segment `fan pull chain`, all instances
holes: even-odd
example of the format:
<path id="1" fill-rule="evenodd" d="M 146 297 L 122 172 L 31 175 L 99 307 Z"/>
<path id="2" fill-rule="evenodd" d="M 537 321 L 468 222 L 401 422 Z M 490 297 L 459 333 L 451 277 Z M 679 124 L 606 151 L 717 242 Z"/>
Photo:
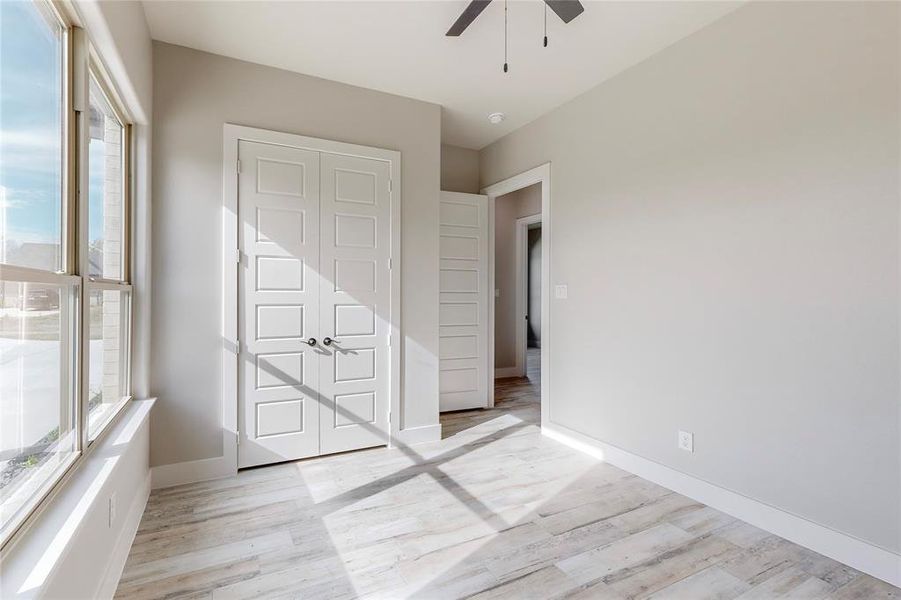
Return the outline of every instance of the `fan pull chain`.
<path id="1" fill-rule="evenodd" d="M 504 73 L 508 73 L 507 50 L 507 0 L 504 0 L 504 62 L 503 69 Z"/>
<path id="2" fill-rule="evenodd" d="M 544 5 L 544 31 L 543 46 L 546 47 L 548 46 L 547 25 L 547 15 L 548 7 L 546 3 Z"/>

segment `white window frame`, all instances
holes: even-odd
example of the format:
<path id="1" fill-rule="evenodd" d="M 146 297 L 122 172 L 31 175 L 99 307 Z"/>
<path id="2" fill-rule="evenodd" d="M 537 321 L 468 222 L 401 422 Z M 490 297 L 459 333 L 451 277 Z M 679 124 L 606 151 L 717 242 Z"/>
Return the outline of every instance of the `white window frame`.
<path id="1" fill-rule="evenodd" d="M 83 279 L 81 308 L 82 338 L 82 363 L 80 399 L 82 418 L 80 422 L 83 440 L 86 447 L 100 437 L 110 423 L 114 421 L 131 399 L 131 324 L 133 320 L 133 290 L 130 280 L 131 267 L 130 235 L 131 175 L 131 128 L 108 76 L 94 50 L 87 46 L 87 67 L 84 72 L 84 105 L 81 115 L 83 125 L 79 141 L 82 158 L 79 173 L 80 189 L 78 245 L 79 269 Z M 90 135 L 89 131 L 90 85 L 92 78 L 122 126 L 121 192 L 122 196 L 122 280 L 90 276 L 88 227 L 89 219 L 89 177 L 90 173 L 89 156 Z M 113 408 L 98 421 L 96 429 L 92 433 L 89 420 L 90 385 L 90 294 L 97 290 L 115 290 L 126 294 L 128 308 L 120 325 L 123 352 L 120 358 L 125 394 L 117 400 Z"/>

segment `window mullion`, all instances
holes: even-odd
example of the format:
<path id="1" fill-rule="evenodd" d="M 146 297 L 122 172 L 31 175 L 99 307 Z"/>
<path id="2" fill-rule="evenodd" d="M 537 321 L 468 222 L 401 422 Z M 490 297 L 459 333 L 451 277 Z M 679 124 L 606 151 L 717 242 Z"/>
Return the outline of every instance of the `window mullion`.
<path id="1" fill-rule="evenodd" d="M 123 263 L 123 269 L 122 276 L 123 280 L 130 283 L 132 279 L 132 233 L 132 216 L 133 212 L 132 201 L 133 180 L 132 175 L 132 152 L 133 128 L 132 124 L 126 124 L 123 129 L 122 136 L 122 159 L 121 163 L 122 173 L 123 221 L 122 225 Z"/>
<path id="2" fill-rule="evenodd" d="M 77 434 L 80 450 L 88 447 L 88 424 L 90 328 L 90 290 L 87 284 L 87 275 L 89 271 L 88 234 L 89 165 L 88 155 L 90 125 L 88 92 L 89 84 L 89 51 L 87 38 L 83 29 L 73 27 L 73 57 L 72 66 L 73 114 L 75 119 L 74 162 L 76 191 L 74 201 L 74 209 L 76 216 L 76 225 L 73 229 L 77 251 L 76 272 L 80 276 L 77 335 L 79 350 L 77 360 Z"/>
<path id="3" fill-rule="evenodd" d="M 78 223 L 78 174 L 77 163 L 78 155 L 77 114 L 75 110 L 74 66 L 76 37 L 75 28 L 67 27 L 64 33 L 63 89 L 64 93 L 63 123 L 64 139 L 63 171 L 64 175 L 63 239 L 63 261 L 61 267 L 67 274 L 76 274 L 78 270 L 78 237 L 77 233 Z"/>
<path id="4" fill-rule="evenodd" d="M 114 279 L 108 279 L 96 277 L 88 277 L 86 279 L 89 284 L 97 287 L 108 286 L 131 286 L 127 281 Z"/>

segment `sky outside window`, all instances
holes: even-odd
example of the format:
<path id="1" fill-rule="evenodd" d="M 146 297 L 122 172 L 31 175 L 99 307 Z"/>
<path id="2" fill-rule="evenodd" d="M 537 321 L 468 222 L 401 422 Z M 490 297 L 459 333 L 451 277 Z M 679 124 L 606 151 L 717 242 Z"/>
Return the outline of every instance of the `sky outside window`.
<path id="1" fill-rule="evenodd" d="M 62 185 L 62 120 L 61 31 L 30 2 L 5 2 L 0 2 L 0 197 L 0 223 L 4 246 L 0 251 L 8 263 L 52 270 L 60 268 L 59 247 L 61 239 Z M 40 244 L 44 247 L 23 248 L 23 244 Z"/>

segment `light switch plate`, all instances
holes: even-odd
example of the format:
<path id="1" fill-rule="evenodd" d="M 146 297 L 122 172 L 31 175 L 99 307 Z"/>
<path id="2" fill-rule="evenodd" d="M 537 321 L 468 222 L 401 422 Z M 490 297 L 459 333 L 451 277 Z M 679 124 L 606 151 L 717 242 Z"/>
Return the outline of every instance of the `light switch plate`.
<path id="1" fill-rule="evenodd" d="M 563 284 L 555 285 L 555 299 L 567 299 L 568 295 L 568 290 L 567 285 Z"/>

